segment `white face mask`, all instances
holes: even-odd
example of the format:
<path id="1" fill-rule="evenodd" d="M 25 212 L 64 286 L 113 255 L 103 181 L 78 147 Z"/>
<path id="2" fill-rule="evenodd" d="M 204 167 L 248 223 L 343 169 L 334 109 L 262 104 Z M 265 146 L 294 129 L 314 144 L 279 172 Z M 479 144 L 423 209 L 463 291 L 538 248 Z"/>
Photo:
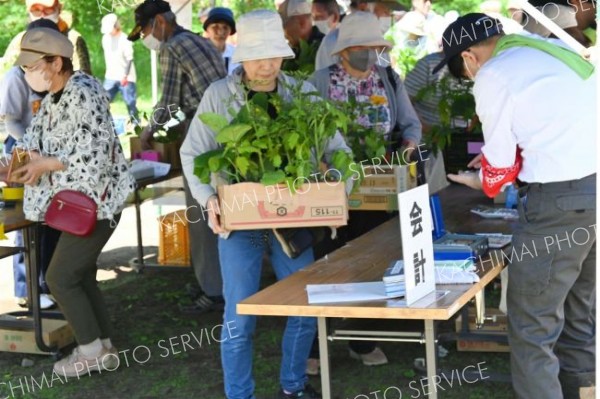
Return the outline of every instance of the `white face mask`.
<path id="1" fill-rule="evenodd" d="M 465 59 L 463 62 L 468 75 L 470 80 L 475 81 L 476 75 L 477 74 L 473 74 Z"/>
<path id="2" fill-rule="evenodd" d="M 52 83 L 50 79 L 46 79 L 44 75 L 44 68 L 39 68 L 32 71 L 25 71 L 25 79 L 27 83 L 33 91 L 41 93 L 49 91 Z"/>
<path id="3" fill-rule="evenodd" d="M 156 38 L 153 34 L 156 20 L 153 23 L 151 33 L 146 36 L 142 39 L 143 43 L 148 49 L 156 51 L 159 51 L 162 46 L 162 42 Z"/>
<path id="4" fill-rule="evenodd" d="M 330 29 L 330 20 L 329 18 L 325 20 L 315 20 L 314 22 L 314 26 L 316 26 L 319 30 L 321 33 L 325 34 L 325 35 L 329 33 Z"/>
<path id="5" fill-rule="evenodd" d="M 390 16 L 388 17 L 383 17 L 379 18 L 379 22 L 381 30 L 381 34 L 383 35 L 384 34 L 391 28 L 392 24 L 392 17 Z"/>

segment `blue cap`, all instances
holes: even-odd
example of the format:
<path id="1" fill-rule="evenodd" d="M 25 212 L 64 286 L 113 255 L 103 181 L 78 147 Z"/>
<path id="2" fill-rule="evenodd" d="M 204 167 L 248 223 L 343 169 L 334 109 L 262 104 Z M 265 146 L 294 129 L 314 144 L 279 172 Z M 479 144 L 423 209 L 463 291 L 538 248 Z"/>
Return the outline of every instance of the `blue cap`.
<path id="1" fill-rule="evenodd" d="M 215 23 L 219 22 L 223 22 L 229 25 L 231 29 L 231 34 L 236 34 L 236 29 L 235 22 L 233 13 L 231 9 L 223 7 L 215 7 L 210 11 L 206 20 L 203 25 L 204 30 L 206 31 L 209 25 Z"/>

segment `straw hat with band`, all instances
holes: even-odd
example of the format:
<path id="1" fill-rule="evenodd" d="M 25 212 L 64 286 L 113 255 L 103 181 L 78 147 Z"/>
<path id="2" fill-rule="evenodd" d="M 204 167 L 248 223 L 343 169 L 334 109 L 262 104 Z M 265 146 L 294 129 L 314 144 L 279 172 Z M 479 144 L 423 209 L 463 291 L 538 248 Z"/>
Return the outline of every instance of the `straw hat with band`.
<path id="1" fill-rule="evenodd" d="M 47 56 L 59 56 L 72 59 L 74 50 L 72 44 L 65 35 L 56 30 L 48 28 L 35 28 L 26 32 L 23 37 L 20 46 L 21 51 L 14 65 L 23 66 L 28 66 Z"/>
<path id="2" fill-rule="evenodd" d="M 238 41 L 232 57 L 232 63 L 239 63 L 246 61 L 274 58 L 294 58 L 295 54 L 289 46 L 284 34 L 282 21 L 280 15 L 275 12 L 267 10 L 256 10 L 243 15 L 239 19 L 237 23 Z"/>
<path id="3" fill-rule="evenodd" d="M 330 55 L 337 54 L 347 48 L 355 46 L 378 47 L 384 47 L 391 48 L 393 44 L 382 37 L 379 22 L 377 18 L 373 13 L 368 12 L 356 11 L 345 17 L 339 26 L 339 35 L 335 46 Z"/>

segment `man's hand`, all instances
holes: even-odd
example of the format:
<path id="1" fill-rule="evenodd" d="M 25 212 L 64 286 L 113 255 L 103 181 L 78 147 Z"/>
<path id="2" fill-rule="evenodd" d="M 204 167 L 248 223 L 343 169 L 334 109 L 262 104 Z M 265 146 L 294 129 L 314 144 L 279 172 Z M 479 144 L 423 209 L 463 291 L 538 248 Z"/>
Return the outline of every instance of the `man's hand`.
<path id="1" fill-rule="evenodd" d="M 215 234 L 225 233 L 229 232 L 225 229 L 224 229 L 220 222 L 220 211 L 218 198 L 216 195 L 212 195 L 207 202 L 206 211 L 208 212 L 210 225 L 212 229 Z"/>
<path id="2" fill-rule="evenodd" d="M 122 78 L 120 84 L 124 87 L 128 85 L 128 83 L 127 76 L 126 76 Z"/>
<path id="3" fill-rule="evenodd" d="M 35 152 L 31 152 L 31 160 L 24 166 L 15 170 L 12 174 L 14 177 L 15 182 L 28 185 L 36 185 L 41 175 L 45 173 L 64 169 L 64 165 L 55 157 L 44 157 Z"/>
<path id="4" fill-rule="evenodd" d="M 470 161 L 467 165 L 468 168 L 479 169 L 481 168 L 481 163 L 483 155 L 481 152 L 480 154 L 476 156 L 473 160 Z"/>
<path id="5" fill-rule="evenodd" d="M 150 125 L 147 125 L 142 131 L 140 135 L 140 139 L 142 150 L 152 150 L 153 135 L 154 133 Z"/>
<path id="6" fill-rule="evenodd" d="M 414 151 L 418 149 L 418 144 L 411 140 L 403 140 L 402 145 L 403 148 L 405 148 L 402 155 L 403 158 L 406 158 L 405 161 L 410 162 L 411 156 Z"/>
<path id="7" fill-rule="evenodd" d="M 463 184 L 473 189 L 478 190 L 482 190 L 482 184 L 478 173 L 466 173 L 462 174 L 447 174 L 448 179 L 454 182 L 458 183 Z"/>

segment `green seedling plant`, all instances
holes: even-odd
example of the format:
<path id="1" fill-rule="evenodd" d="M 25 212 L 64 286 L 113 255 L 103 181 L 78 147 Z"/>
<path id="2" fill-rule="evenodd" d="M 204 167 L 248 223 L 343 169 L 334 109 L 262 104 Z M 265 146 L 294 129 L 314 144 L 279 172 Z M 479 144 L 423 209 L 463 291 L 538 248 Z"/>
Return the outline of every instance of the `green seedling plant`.
<path id="1" fill-rule="evenodd" d="M 346 131 L 350 118 L 332 102 L 319 98 L 316 93 L 302 92 L 300 84 L 289 88 L 292 93 L 291 101 L 285 101 L 277 94 L 257 93 L 251 99 L 246 96 L 245 103 L 229 123 L 225 116 L 206 112 L 198 118 L 216 133 L 215 139 L 221 147 L 200 155 L 195 160 L 195 173 L 203 183 L 210 183 L 211 173 L 224 173 L 231 183 L 248 182 L 259 182 L 265 185 L 287 184 L 295 192 L 299 181 L 324 181 L 322 163 L 326 162 L 340 173 L 336 176 L 330 173 L 327 177 L 344 181 L 353 174 L 349 167 L 353 161 L 351 155 L 341 150 L 335 151 L 329 159 L 325 159 L 325 152 L 328 141 L 333 138 L 337 131 Z M 275 109 L 277 117 L 273 119 L 269 116 L 269 108 Z"/>

